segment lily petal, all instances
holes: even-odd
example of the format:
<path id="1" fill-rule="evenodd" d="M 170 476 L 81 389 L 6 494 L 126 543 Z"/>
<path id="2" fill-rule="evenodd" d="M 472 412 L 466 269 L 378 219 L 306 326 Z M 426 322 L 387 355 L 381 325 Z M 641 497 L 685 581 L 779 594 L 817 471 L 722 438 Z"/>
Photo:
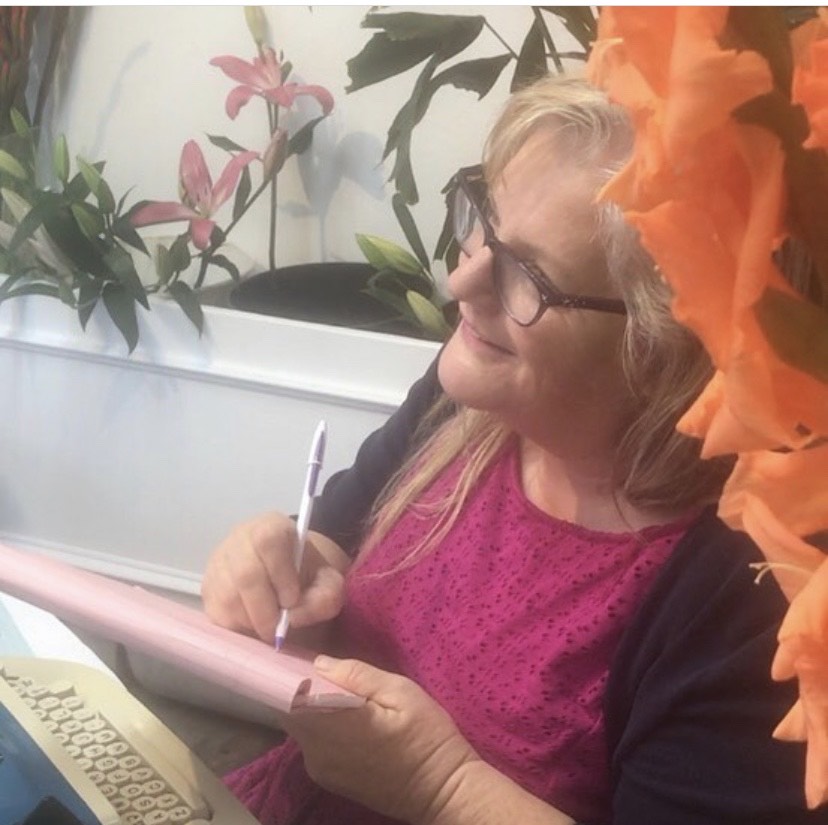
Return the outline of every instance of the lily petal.
<path id="1" fill-rule="evenodd" d="M 228 55 L 215 57 L 209 61 L 210 64 L 219 68 L 228 76 L 232 79 L 242 84 L 256 86 L 260 85 L 263 79 L 261 73 L 253 63 L 247 62 L 237 57 Z"/>
<path id="2" fill-rule="evenodd" d="M 209 219 L 200 217 L 195 217 L 190 224 L 191 236 L 196 247 L 202 250 L 206 249 L 209 245 L 215 222 Z"/>
<path id="3" fill-rule="evenodd" d="M 243 106 L 247 104 L 254 95 L 260 94 L 257 90 L 250 86 L 237 86 L 229 93 L 225 103 L 225 109 L 226 113 L 230 119 L 235 119 Z"/>
<path id="4" fill-rule="evenodd" d="M 183 220 L 191 220 L 198 217 L 197 213 L 189 207 L 177 202 L 153 202 L 140 207 L 131 214 L 130 221 L 134 227 L 147 226 Z"/>
<path id="5" fill-rule="evenodd" d="M 289 83 L 266 91 L 265 96 L 273 102 L 285 108 L 292 106 L 297 96 L 312 96 L 320 103 L 324 115 L 328 115 L 333 108 L 334 102 L 333 97 L 329 91 L 323 87 L 316 85 L 301 85 L 293 83 Z"/>
<path id="6" fill-rule="evenodd" d="M 255 151 L 244 151 L 233 157 L 228 163 L 219 178 L 212 192 L 210 206 L 208 214 L 213 214 L 234 192 L 243 168 L 260 156 Z"/>
<path id="7" fill-rule="evenodd" d="M 190 206 L 202 214 L 209 214 L 209 205 L 213 188 L 212 180 L 201 149 L 194 140 L 190 140 L 183 147 L 180 163 L 180 182 L 184 195 L 182 199 L 186 205 Z"/>

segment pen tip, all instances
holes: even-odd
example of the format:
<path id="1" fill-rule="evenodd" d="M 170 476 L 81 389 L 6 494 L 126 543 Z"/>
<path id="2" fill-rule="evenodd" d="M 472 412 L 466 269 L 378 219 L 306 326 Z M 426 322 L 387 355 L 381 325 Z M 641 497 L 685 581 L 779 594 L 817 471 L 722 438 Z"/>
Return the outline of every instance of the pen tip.
<path id="1" fill-rule="evenodd" d="M 275 637 L 274 645 L 277 652 L 279 652 L 282 650 L 284 643 L 284 638 L 280 636 Z"/>

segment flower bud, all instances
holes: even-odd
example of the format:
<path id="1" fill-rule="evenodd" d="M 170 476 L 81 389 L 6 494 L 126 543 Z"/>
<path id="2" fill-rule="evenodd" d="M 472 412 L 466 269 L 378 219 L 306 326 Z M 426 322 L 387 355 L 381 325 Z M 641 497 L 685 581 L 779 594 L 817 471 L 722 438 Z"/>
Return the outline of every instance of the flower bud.
<path id="1" fill-rule="evenodd" d="M 245 6 L 244 11 L 245 19 L 249 30 L 257 46 L 261 46 L 267 41 L 267 23 L 263 12 L 261 6 Z"/>
<path id="2" fill-rule="evenodd" d="M 287 131 L 281 128 L 277 128 L 273 133 L 270 143 L 264 153 L 263 160 L 263 174 L 264 180 L 271 180 L 278 174 L 287 159 L 288 149 L 288 136 Z"/>

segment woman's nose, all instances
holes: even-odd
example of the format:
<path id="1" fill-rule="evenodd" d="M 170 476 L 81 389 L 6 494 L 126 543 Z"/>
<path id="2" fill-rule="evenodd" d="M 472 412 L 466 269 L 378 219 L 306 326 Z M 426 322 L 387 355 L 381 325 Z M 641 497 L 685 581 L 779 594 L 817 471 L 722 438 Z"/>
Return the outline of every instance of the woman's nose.
<path id="1" fill-rule="evenodd" d="M 496 299 L 494 290 L 493 271 L 494 260 L 493 251 L 487 246 L 483 246 L 471 255 L 461 251 L 457 266 L 450 274 L 448 281 L 448 290 L 455 299 L 459 301 L 467 302 L 489 298 Z"/>

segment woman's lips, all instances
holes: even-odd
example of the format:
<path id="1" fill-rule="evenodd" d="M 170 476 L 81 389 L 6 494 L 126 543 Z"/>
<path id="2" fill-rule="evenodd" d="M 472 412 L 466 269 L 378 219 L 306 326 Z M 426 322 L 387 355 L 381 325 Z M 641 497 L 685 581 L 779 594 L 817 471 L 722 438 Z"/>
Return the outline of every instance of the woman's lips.
<path id="1" fill-rule="evenodd" d="M 493 342 L 477 331 L 473 325 L 465 318 L 462 318 L 460 325 L 460 330 L 465 341 L 472 347 L 477 350 L 481 350 L 489 352 L 495 352 L 512 355 L 511 351 Z"/>

